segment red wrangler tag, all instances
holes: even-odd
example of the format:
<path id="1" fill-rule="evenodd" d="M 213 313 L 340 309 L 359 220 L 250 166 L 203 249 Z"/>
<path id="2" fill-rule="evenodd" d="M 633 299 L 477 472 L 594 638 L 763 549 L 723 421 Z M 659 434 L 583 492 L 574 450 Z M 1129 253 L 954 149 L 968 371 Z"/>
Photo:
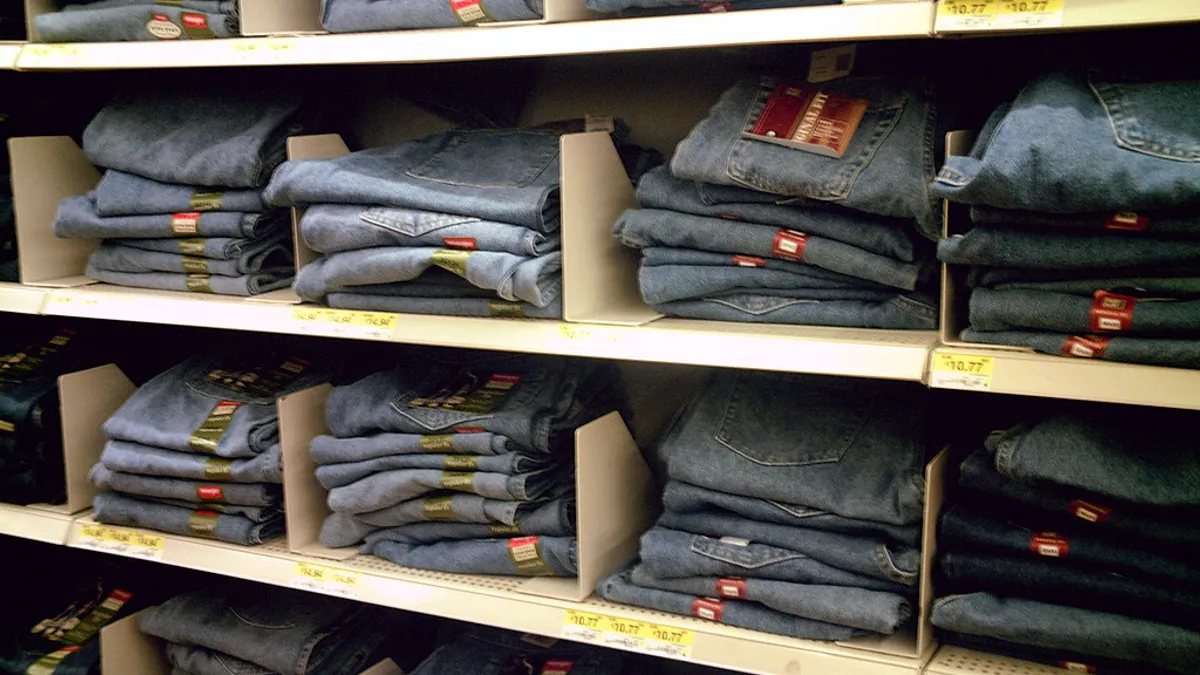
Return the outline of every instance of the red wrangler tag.
<path id="1" fill-rule="evenodd" d="M 1109 517 L 1111 513 L 1111 509 L 1092 504 L 1082 500 L 1073 500 L 1070 505 L 1070 510 L 1071 514 L 1079 518 L 1090 522 L 1099 523 L 1104 523 Z"/>
<path id="2" fill-rule="evenodd" d="M 1135 297 L 1114 294 L 1101 290 L 1095 293 L 1090 315 L 1090 330 L 1096 332 L 1119 332 L 1128 330 L 1132 327 L 1133 315 L 1137 301 Z"/>
<path id="3" fill-rule="evenodd" d="M 746 599 L 746 580 L 742 578 L 720 578 L 716 584 L 716 593 L 718 597 L 738 599 Z"/>
<path id="4" fill-rule="evenodd" d="M 762 258 L 742 255 L 734 255 L 732 258 L 732 263 L 737 266 L 744 267 L 752 267 L 759 268 L 764 267 L 766 261 Z"/>
<path id="5" fill-rule="evenodd" d="M 693 601 L 691 610 L 693 616 L 704 619 L 716 622 L 720 622 L 723 615 L 724 606 L 724 602 L 720 600 L 705 598 L 697 598 Z"/>
<path id="6" fill-rule="evenodd" d="M 1093 336 L 1070 336 L 1065 342 L 1061 352 L 1061 356 L 1084 358 L 1099 358 L 1104 355 L 1112 338 Z"/>
<path id="7" fill-rule="evenodd" d="M 485 431 L 484 427 L 478 426 L 465 426 L 461 427 L 455 427 L 454 430 L 457 433 L 481 433 Z"/>
<path id="8" fill-rule="evenodd" d="M 806 234 L 792 230 L 780 229 L 775 235 L 772 247 L 772 256 L 782 259 L 796 261 L 803 261 L 807 238 Z"/>
<path id="9" fill-rule="evenodd" d="M 197 495 L 200 500 L 213 501 L 223 500 L 223 489 L 219 486 L 197 486 Z"/>
<path id="10" fill-rule="evenodd" d="M 1030 548 L 1033 552 L 1043 556 L 1050 557 L 1062 558 L 1067 556 L 1069 549 L 1068 541 L 1064 538 L 1051 532 L 1033 534 L 1030 543 Z"/>
<path id="11" fill-rule="evenodd" d="M 1149 218 L 1145 216 L 1141 216 L 1135 212 L 1119 212 L 1111 215 L 1106 221 L 1104 225 L 1105 229 L 1113 230 L 1132 231 L 1144 231 L 1148 229 L 1149 225 Z"/>
<path id="12" fill-rule="evenodd" d="M 541 675 L 567 675 L 573 668 L 575 662 L 571 660 L 559 659 L 553 659 L 546 662 L 541 671 Z"/>
<path id="13" fill-rule="evenodd" d="M 478 248 L 475 238 L 465 237 L 445 237 L 443 240 L 444 245 L 450 248 L 473 251 L 479 249 Z"/>
<path id="14" fill-rule="evenodd" d="M 699 5 L 700 11 L 706 13 L 726 12 L 731 10 L 731 6 L 729 2 L 704 2 Z"/>
<path id="15" fill-rule="evenodd" d="M 1083 663 L 1063 660 L 1058 662 L 1058 667 L 1068 670 L 1085 673 L 1089 673 L 1093 674 L 1098 672 L 1095 666 Z"/>
<path id="16" fill-rule="evenodd" d="M 204 14 L 183 13 L 181 16 L 184 26 L 188 28 L 208 28 L 207 20 Z"/>

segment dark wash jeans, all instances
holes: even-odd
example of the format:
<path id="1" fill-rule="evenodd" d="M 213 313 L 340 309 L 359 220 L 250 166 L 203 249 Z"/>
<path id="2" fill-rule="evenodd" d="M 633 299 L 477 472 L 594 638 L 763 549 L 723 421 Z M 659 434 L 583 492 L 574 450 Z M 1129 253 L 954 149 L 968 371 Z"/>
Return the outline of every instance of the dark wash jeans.
<path id="1" fill-rule="evenodd" d="M 1200 369 L 1200 340 L 1135 337 L 1103 336 L 1104 341 L 1096 342 L 1096 336 L 1081 336 L 1041 331 L 978 331 L 968 327 L 961 332 L 961 339 L 966 342 L 1005 345 L 1030 348 L 1042 353 L 1068 357 L 1091 358 L 1107 361 L 1193 369 Z M 1080 342 L 1081 337 L 1087 342 Z"/>
<path id="2" fill-rule="evenodd" d="M 1103 675 L 1170 675 L 1177 672 L 1130 661 L 1081 654 L 1060 649 L 1035 647 L 997 639 L 938 629 L 937 635 L 940 642 L 974 650 L 993 653 L 1013 658 L 1036 662 L 1070 670 L 1093 672 Z"/>
<path id="3" fill-rule="evenodd" d="M 570 674 L 575 675 L 618 675 L 625 671 L 627 656 L 618 650 L 602 649 L 565 640 L 531 641 L 519 633 L 473 625 L 458 635 L 453 642 L 439 648 L 412 671 L 409 675 L 461 675 L 468 672 L 477 675 L 508 675 L 512 673 L 542 672 L 537 670 L 526 670 L 527 665 L 559 660 L 571 662 Z"/>

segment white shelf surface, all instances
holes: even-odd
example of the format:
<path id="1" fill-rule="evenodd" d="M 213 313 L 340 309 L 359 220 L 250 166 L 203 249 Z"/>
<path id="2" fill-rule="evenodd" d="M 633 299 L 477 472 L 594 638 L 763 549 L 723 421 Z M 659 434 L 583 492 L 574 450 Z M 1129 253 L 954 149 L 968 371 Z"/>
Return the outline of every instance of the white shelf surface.
<path id="1" fill-rule="evenodd" d="M 37 314 L 41 313 L 48 294 L 48 289 L 26 286 L 14 283 L 0 282 L 0 311 L 28 314 Z"/>
<path id="2" fill-rule="evenodd" d="M 568 355 L 627 360 L 801 372 L 920 381 L 936 339 L 935 332 L 828 328 L 662 319 L 642 326 L 598 325 L 541 320 L 374 314 L 393 319 L 389 328 L 374 328 L 300 319 L 297 312 L 315 308 L 209 295 L 130 289 L 98 284 L 50 291 L 43 313 L 50 315 L 389 341 L 402 343 Z M 332 310 L 329 314 L 355 315 L 360 313 Z"/>
<path id="3" fill-rule="evenodd" d="M 1072 358 L 1028 352 L 986 349 L 971 347 L 939 346 L 933 350 L 931 362 L 935 368 L 940 354 L 948 354 L 992 358 L 992 374 L 984 379 L 988 386 L 942 386 L 932 375 L 929 381 L 931 387 L 1057 398 L 1200 410 L 1200 370 L 1195 370 L 1117 363 L 1081 358 Z"/>
<path id="4" fill-rule="evenodd" d="M 1020 15 L 1000 15 L 1000 20 L 988 25 L 940 13 L 936 18 L 933 31 L 938 35 L 1040 32 L 1051 30 L 1078 30 L 1135 27 L 1200 21 L 1200 3 L 1189 0 L 1050 0 L 1046 5 L 1062 4 L 1061 20 L 1036 19 L 1036 14 L 1027 15 L 1034 24 L 1028 26 Z M 990 3 L 999 12 L 1006 3 L 1002 0 L 977 0 L 974 4 Z M 1040 3 L 1025 2 L 1026 6 Z"/>
<path id="5" fill-rule="evenodd" d="M 925 670 L 926 675 L 1062 675 L 1073 671 L 1022 660 L 945 645 L 939 649 Z"/>
<path id="6" fill-rule="evenodd" d="M 579 603 L 527 594 L 514 590 L 524 579 L 509 577 L 447 574 L 402 568 L 374 556 L 359 556 L 338 562 L 290 554 L 282 539 L 250 548 L 129 528 L 119 528 L 164 538 L 159 560 L 163 563 L 280 586 L 294 586 L 304 578 L 297 571 L 298 562 L 337 571 L 354 579 L 341 595 L 378 605 L 554 637 L 562 637 L 567 610 L 582 611 L 689 631 L 694 635 L 690 661 L 750 673 L 803 673 L 807 675 L 918 675 L 934 649 L 919 659 L 898 657 L 830 643 L 806 641 L 725 626 L 702 620 L 605 602 L 594 598 Z M 82 527 L 95 524 L 89 517 L 77 519 L 68 545 L 80 546 Z"/>
<path id="7" fill-rule="evenodd" d="M 25 43 L 21 42 L 14 42 L 0 41 L 0 70 L 10 70 L 14 68 L 17 60 Z"/>
<path id="8" fill-rule="evenodd" d="M 66 543 L 73 521 L 73 516 L 27 507 L 0 503 L 0 535 L 7 535 L 59 545 Z"/>
<path id="9" fill-rule="evenodd" d="M 713 14 L 622 19 L 604 19 L 558 23 L 334 35 L 311 35 L 153 43 L 89 43 L 28 46 L 22 51 L 16 67 L 22 70 L 161 68 L 197 66 L 241 66 L 436 62 L 801 42 L 930 37 L 934 14 L 934 3 L 909 1 L 794 8 Z"/>

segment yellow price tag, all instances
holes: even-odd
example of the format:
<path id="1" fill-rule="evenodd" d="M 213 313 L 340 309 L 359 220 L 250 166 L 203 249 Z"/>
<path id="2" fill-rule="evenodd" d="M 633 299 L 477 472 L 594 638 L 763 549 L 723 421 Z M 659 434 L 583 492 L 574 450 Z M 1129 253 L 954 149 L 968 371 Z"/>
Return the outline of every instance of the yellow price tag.
<path id="1" fill-rule="evenodd" d="M 995 366 L 995 357 L 938 352 L 934 354 L 931 366 L 931 386 L 946 388 L 974 390 L 991 390 Z"/>
<path id="2" fill-rule="evenodd" d="M 558 327 L 559 336 L 564 339 L 575 341 L 603 341 L 616 344 L 619 338 L 611 330 L 604 327 L 593 326 L 582 324 L 561 323 Z"/>
<path id="3" fill-rule="evenodd" d="M 694 631 L 643 621 L 574 610 L 565 610 L 561 634 L 564 638 L 645 653 L 680 658 L 689 658 L 695 640 Z"/>
<path id="4" fill-rule="evenodd" d="M 299 332 L 326 335 L 381 339 L 389 339 L 398 322 L 398 315 L 380 312 L 356 311 L 306 307 L 297 307 L 292 310 L 292 318 L 299 323 Z"/>
<path id="5" fill-rule="evenodd" d="M 251 38 L 247 39 L 237 39 L 230 41 L 231 46 L 234 51 L 251 57 L 269 61 L 281 61 L 285 59 L 292 53 L 295 43 L 294 38 Z"/>
<path id="6" fill-rule="evenodd" d="M 355 573 L 326 566 L 302 562 L 298 562 L 293 576 L 290 585 L 295 588 L 353 599 L 358 599 L 360 592 L 360 577 Z"/>
<path id="7" fill-rule="evenodd" d="M 82 526 L 76 541 L 77 546 L 104 552 L 146 559 L 160 560 L 165 546 L 165 537 L 127 529 L 97 524 L 87 524 Z"/>
<path id="8" fill-rule="evenodd" d="M 23 52 L 37 58 L 58 58 L 79 56 L 82 52 L 82 48 L 76 45 L 62 44 L 43 44 L 41 45 L 30 45 L 23 48 Z"/>
<path id="9" fill-rule="evenodd" d="M 1055 27 L 1062 26 L 1065 0 L 939 0 L 935 30 L 948 32 L 978 30 L 1014 30 Z"/>

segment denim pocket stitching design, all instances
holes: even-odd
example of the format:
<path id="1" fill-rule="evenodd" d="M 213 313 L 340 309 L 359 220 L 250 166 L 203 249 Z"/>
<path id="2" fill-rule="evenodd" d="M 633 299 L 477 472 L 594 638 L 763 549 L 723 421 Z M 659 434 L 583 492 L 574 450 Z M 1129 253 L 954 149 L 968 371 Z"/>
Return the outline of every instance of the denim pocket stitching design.
<path id="1" fill-rule="evenodd" d="M 899 569 L 896 565 L 889 549 L 886 544 L 878 544 L 875 555 L 876 561 L 881 572 L 885 574 L 889 578 L 900 583 L 910 584 L 917 579 L 918 572 L 907 572 Z"/>
<path id="2" fill-rule="evenodd" d="M 1119 147 L 1148 156 L 1180 162 L 1200 162 L 1200 146 L 1182 147 L 1158 140 L 1146 129 L 1137 116 L 1135 107 L 1129 93 L 1119 84 L 1098 81 L 1098 73 L 1090 72 L 1087 77 L 1088 87 L 1104 110 L 1114 137 L 1114 143 Z"/>
<path id="3" fill-rule="evenodd" d="M 284 630 L 294 628 L 298 625 L 294 622 L 288 622 L 277 624 L 266 624 L 257 622 L 245 616 L 235 607 L 231 607 L 226 608 L 233 616 L 246 625 L 254 627 L 275 630 Z"/>
<path id="4" fill-rule="evenodd" d="M 746 569 L 757 569 L 793 560 L 803 560 L 809 558 L 805 555 L 780 549 L 772 549 L 779 552 L 769 554 L 765 551 L 761 551 L 757 554 L 747 551 L 742 551 L 735 545 L 728 544 L 698 535 L 694 537 L 688 548 L 691 552 L 702 557 L 722 563 Z"/>
<path id="5" fill-rule="evenodd" d="M 244 666 L 236 671 L 231 667 L 230 663 L 225 662 L 228 655 L 222 653 L 214 652 L 212 656 L 216 662 L 220 665 L 223 670 L 231 675 L 273 675 L 271 671 L 260 667 L 249 669 Z"/>
<path id="6" fill-rule="evenodd" d="M 359 216 L 361 220 L 371 225 L 412 238 L 417 238 L 448 227 L 471 223 L 479 223 L 482 219 L 430 212 L 413 212 L 421 214 L 413 218 L 406 219 L 389 216 L 389 213 L 395 213 L 398 209 L 378 208 L 370 208 L 363 211 Z"/>
<path id="7" fill-rule="evenodd" d="M 793 505 L 771 500 L 764 500 L 769 504 L 779 510 L 794 518 L 806 518 L 824 515 L 830 515 L 829 512 L 797 505 Z"/>
<path id="8" fill-rule="evenodd" d="M 747 294 L 743 294 L 722 298 L 704 298 L 703 301 L 725 306 L 745 314 L 756 316 L 761 316 L 797 305 L 818 304 L 821 301 L 800 299 L 778 298 L 767 296 L 755 296 Z M 747 299 L 754 299 L 758 302 L 750 303 L 746 302 Z"/>
<path id="9" fill-rule="evenodd" d="M 259 397 L 245 392 L 241 392 L 207 381 L 204 374 L 217 366 L 217 362 L 208 362 L 198 366 L 186 374 L 184 382 L 188 389 L 197 394 L 206 398 L 232 401 L 255 405 L 268 405 L 275 402 L 278 398 Z M 300 382 L 303 376 L 300 377 L 293 384 Z M 286 390 L 280 391 L 280 396 L 284 395 Z"/>
<path id="10" fill-rule="evenodd" d="M 459 179 L 453 179 L 441 173 L 443 164 L 455 165 L 453 159 L 455 151 L 467 145 L 468 139 L 473 136 L 487 134 L 500 135 L 493 131 L 452 131 L 447 141 L 426 160 L 405 172 L 409 177 L 454 186 L 485 188 L 523 188 L 531 184 L 544 172 L 559 153 L 557 140 L 559 135 L 554 134 L 555 144 L 533 155 L 522 172 L 511 164 L 507 167 L 515 178 L 507 181 L 492 183 L 477 183 Z M 548 137 L 552 135 L 528 131 L 501 132 L 509 136 L 518 134 Z"/>

